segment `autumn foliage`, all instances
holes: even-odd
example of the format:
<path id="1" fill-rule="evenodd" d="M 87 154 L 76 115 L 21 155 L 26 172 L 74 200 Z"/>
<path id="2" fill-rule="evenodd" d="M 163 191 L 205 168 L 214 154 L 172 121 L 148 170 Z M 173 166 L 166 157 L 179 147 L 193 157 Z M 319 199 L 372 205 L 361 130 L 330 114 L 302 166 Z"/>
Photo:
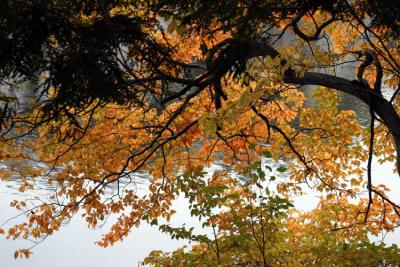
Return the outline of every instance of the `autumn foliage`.
<path id="1" fill-rule="evenodd" d="M 398 248 L 370 242 L 367 236 L 393 230 L 399 225 L 400 207 L 388 194 L 389 189 L 371 175 L 372 156 L 379 157 L 380 162 L 400 162 L 399 78 L 400 74 L 398 18 L 386 17 L 381 8 L 370 9 L 378 1 L 193 1 L 88 1 L 65 3 L 61 1 L 33 1 L 25 5 L 18 1 L 5 1 L 0 31 L 11 38 L 1 37 L 8 46 L 1 47 L 0 74 L 8 93 L 2 94 L 1 149 L 0 160 L 6 164 L 0 170 L 2 182 L 18 179 L 21 193 L 28 190 L 35 192 L 39 181 L 45 181 L 53 190 L 48 199 L 14 201 L 10 204 L 27 217 L 24 222 L 0 230 L 9 239 L 31 239 L 38 242 L 60 230 L 74 216 L 81 216 L 91 229 L 97 227 L 112 213 L 119 217 L 97 244 L 106 247 L 122 240 L 143 221 L 156 225 L 160 219 L 168 222 L 175 213 L 171 205 L 183 193 L 190 201 L 193 214 L 206 220 L 204 226 L 214 230 L 214 238 L 160 223 L 160 229 L 174 237 L 197 241 L 189 250 L 177 250 L 171 254 L 155 251 L 147 257 L 146 262 L 158 266 L 218 265 L 263 266 L 285 265 L 344 266 L 377 266 L 381 263 L 394 264 L 400 261 Z M 303 193 L 304 185 L 323 195 L 316 210 L 304 213 L 294 210 L 289 198 Z M 352 95 L 355 105 L 367 105 L 370 117 L 367 125 L 361 125 L 355 111 L 339 108 L 342 94 Z M 28 81 L 37 95 L 24 102 L 14 92 L 26 89 Z M 351 68 L 350 79 L 341 78 L 336 70 L 343 66 Z M 222 168 L 207 178 L 204 171 L 215 164 Z M 30 249 L 21 249 L 14 256 L 30 257 Z M 147 190 L 138 190 L 138 185 L 146 176 Z M 306 95 L 303 86 L 313 86 L 312 95 Z M 267 159 L 271 166 L 260 164 Z M 41 28 L 42 22 L 47 22 L 47 28 Z M 32 40 L 36 34 L 43 38 Z M 274 172 L 285 173 L 275 177 Z"/>

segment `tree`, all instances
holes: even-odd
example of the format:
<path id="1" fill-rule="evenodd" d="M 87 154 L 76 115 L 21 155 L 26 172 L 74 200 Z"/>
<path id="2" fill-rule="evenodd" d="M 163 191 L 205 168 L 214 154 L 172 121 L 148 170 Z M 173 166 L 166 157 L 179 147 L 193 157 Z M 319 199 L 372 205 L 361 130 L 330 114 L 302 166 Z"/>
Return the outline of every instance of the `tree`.
<path id="1" fill-rule="evenodd" d="M 353 215 L 367 224 L 373 220 L 375 211 L 380 209 L 381 219 L 379 230 L 393 228 L 400 217 L 399 205 L 387 196 L 385 185 L 375 185 L 371 173 L 372 156 L 377 155 L 383 161 L 396 161 L 400 171 L 399 62 L 399 15 L 388 16 L 387 7 L 380 1 L 195 1 L 157 0 L 151 1 L 1 1 L 0 6 L 0 76 L 2 83 L 2 159 L 9 166 L 2 169 L 1 179 L 6 180 L 14 176 L 17 168 L 22 191 L 35 188 L 35 180 L 46 179 L 56 190 L 49 200 L 11 203 L 27 216 L 27 222 L 8 228 L 8 237 L 43 239 L 57 230 L 75 214 L 83 215 L 91 227 L 95 227 L 111 213 L 117 213 L 121 216 L 98 244 L 106 246 L 122 239 L 143 220 L 151 222 L 160 217 L 169 218 L 174 214 L 170 204 L 181 192 L 177 182 L 181 176 L 190 181 L 195 173 L 216 162 L 224 164 L 229 171 L 242 172 L 263 155 L 288 162 L 288 180 L 280 180 L 277 188 L 279 192 L 288 194 L 301 192 L 301 182 L 327 194 L 328 199 L 339 193 L 340 197 L 358 198 L 366 187 L 369 195 L 362 203 L 363 210 Z M 351 95 L 357 99 L 356 105 L 367 104 L 371 117 L 369 130 L 361 127 L 353 111 L 338 109 L 340 92 Z M 142 196 L 135 191 L 135 174 L 144 171 L 150 178 L 149 192 Z M 301 89 L 303 85 L 318 85 L 313 95 L 316 104 L 310 108 L 304 104 L 305 96 Z M 354 80 L 335 76 L 336 66 L 356 66 Z M 33 90 L 28 102 L 18 95 L 18 87 L 25 95 L 28 82 Z M 366 181 L 361 163 L 368 161 Z M 393 6 L 393 14 L 399 14 L 398 6 Z M 385 90 L 392 92 L 390 98 L 384 95 Z M 115 192 L 106 191 L 115 184 Z"/>
<path id="2" fill-rule="evenodd" d="M 201 177 L 194 180 L 199 190 L 195 191 L 193 185 L 186 183 L 180 184 L 183 192 L 190 197 L 191 214 L 203 222 L 203 228 L 212 228 L 212 238 L 208 235 L 193 234 L 194 228 L 176 227 L 166 224 L 159 226 L 162 231 L 170 234 L 173 239 L 186 238 L 196 243 L 188 250 L 184 247 L 169 253 L 157 250 L 153 251 L 144 259 L 143 264 L 154 266 L 336 266 L 387 266 L 396 265 L 400 260 L 400 251 L 396 245 L 388 247 L 383 244 L 377 244 L 369 241 L 368 235 L 377 233 L 372 225 L 356 225 L 362 220 L 355 218 L 351 218 L 347 216 L 363 209 L 362 201 L 357 204 L 350 203 L 344 198 L 321 199 L 319 206 L 310 212 L 302 213 L 293 209 L 291 202 L 281 196 L 272 193 L 267 186 L 274 180 L 266 175 L 258 163 L 248 173 L 247 180 L 240 182 L 234 178 L 227 177 L 219 173 L 208 179 Z M 379 221 L 379 212 L 374 212 L 375 220 Z M 228 189 L 225 184 L 233 185 Z"/>

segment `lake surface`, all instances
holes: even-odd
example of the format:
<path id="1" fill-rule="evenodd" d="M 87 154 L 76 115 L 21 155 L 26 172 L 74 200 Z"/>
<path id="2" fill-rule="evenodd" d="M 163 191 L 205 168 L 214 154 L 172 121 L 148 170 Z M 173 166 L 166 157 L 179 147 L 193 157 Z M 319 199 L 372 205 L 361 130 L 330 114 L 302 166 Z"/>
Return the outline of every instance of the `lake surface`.
<path id="1" fill-rule="evenodd" d="M 16 249 L 24 248 L 32 244 L 25 241 L 9 241 L 0 236 L 0 267 L 69 267 L 92 266 L 101 267 L 116 266 L 120 267 L 137 266 L 142 259 L 151 251 L 157 249 L 171 251 L 189 242 L 172 240 L 167 235 L 160 233 L 157 228 L 144 223 L 138 229 L 134 229 L 124 241 L 107 248 L 101 248 L 94 244 L 108 228 L 112 223 L 112 217 L 102 229 L 91 231 L 80 217 L 75 217 L 67 226 L 34 248 L 32 257 L 28 260 L 13 260 L 13 253 Z M 31 197 L 27 194 L 18 193 L 18 181 L 0 182 L 0 224 L 17 214 L 16 210 L 9 207 L 9 202 L 15 199 L 25 199 Z M 395 201 L 400 202 L 400 178 L 393 173 L 394 165 L 389 163 L 380 165 L 375 160 L 373 168 L 374 184 L 383 183 L 392 189 L 390 195 Z M 189 226 L 199 226 L 199 222 L 190 217 L 187 200 L 180 198 L 173 204 L 177 214 L 172 220 L 173 225 L 180 225 L 184 223 Z M 341 108 L 351 108 L 358 107 L 356 111 L 363 125 L 368 125 L 368 109 L 364 106 L 360 106 L 356 99 L 344 95 Z M 308 211 L 315 207 L 318 201 L 318 195 L 311 191 L 305 196 L 295 198 L 295 205 L 297 209 Z M 400 245 L 400 231 L 396 231 L 387 235 L 384 241 L 388 244 L 395 243 Z M 141 190 L 147 190 L 146 180 L 144 177 Z M 46 195 L 46 188 L 43 189 L 42 195 Z M 373 237 L 372 240 L 380 240 L 380 238 Z M 16 223 L 17 219 L 9 224 Z"/>

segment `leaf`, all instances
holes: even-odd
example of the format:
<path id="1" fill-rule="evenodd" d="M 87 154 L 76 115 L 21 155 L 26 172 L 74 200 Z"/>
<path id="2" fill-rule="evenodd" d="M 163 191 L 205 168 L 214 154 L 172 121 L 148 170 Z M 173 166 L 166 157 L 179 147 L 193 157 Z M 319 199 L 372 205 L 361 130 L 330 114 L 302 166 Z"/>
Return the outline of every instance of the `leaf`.
<path id="1" fill-rule="evenodd" d="M 263 153 L 266 158 L 272 158 L 273 156 L 271 152 L 267 150 L 268 151 L 264 151 L 264 153 Z"/>
<path id="2" fill-rule="evenodd" d="M 185 32 L 185 27 L 181 25 L 179 25 L 176 29 L 177 34 L 181 36 L 183 36 Z"/>
<path id="3" fill-rule="evenodd" d="M 284 166 L 279 166 L 281 167 L 277 168 L 277 171 L 280 172 L 284 172 L 288 169 Z"/>
<path id="4" fill-rule="evenodd" d="M 20 249 L 20 253 L 27 259 L 29 259 L 32 253 L 30 250 L 26 249 Z"/>
<path id="5" fill-rule="evenodd" d="M 205 124 L 205 133 L 210 136 L 214 136 L 217 130 L 217 122 L 216 120 L 211 118 L 212 119 L 208 119 Z"/>
<path id="6" fill-rule="evenodd" d="M 172 19 L 167 28 L 167 32 L 169 33 L 173 33 L 177 27 L 177 23 L 175 19 Z"/>

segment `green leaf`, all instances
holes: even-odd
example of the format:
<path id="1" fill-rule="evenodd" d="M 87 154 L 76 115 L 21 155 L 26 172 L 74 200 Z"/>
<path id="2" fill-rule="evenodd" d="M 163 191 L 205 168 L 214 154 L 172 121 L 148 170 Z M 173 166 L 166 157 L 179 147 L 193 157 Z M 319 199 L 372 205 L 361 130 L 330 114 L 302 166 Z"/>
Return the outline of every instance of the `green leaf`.
<path id="1" fill-rule="evenodd" d="M 263 188 L 261 184 L 259 183 L 255 183 L 257 187 L 261 188 L 262 189 Z"/>
<path id="2" fill-rule="evenodd" d="M 185 32 L 185 27 L 181 25 L 179 25 L 176 29 L 177 34 L 181 36 L 183 36 Z"/>
<path id="3" fill-rule="evenodd" d="M 211 136 L 215 135 L 215 134 L 217 130 L 217 123 L 215 119 L 208 119 L 204 127 L 205 129 L 204 128 L 206 135 L 210 135 Z"/>
<path id="4" fill-rule="evenodd" d="M 264 156 L 267 158 L 272 158 L 272 153 L 269 151 L 264 151 Z"/>
<path id="5" fill-rule="evenodd" d="M 288 169 L 284 166 L 281 166 L 276 170 L 279 172 L 284 172 Z"/>

